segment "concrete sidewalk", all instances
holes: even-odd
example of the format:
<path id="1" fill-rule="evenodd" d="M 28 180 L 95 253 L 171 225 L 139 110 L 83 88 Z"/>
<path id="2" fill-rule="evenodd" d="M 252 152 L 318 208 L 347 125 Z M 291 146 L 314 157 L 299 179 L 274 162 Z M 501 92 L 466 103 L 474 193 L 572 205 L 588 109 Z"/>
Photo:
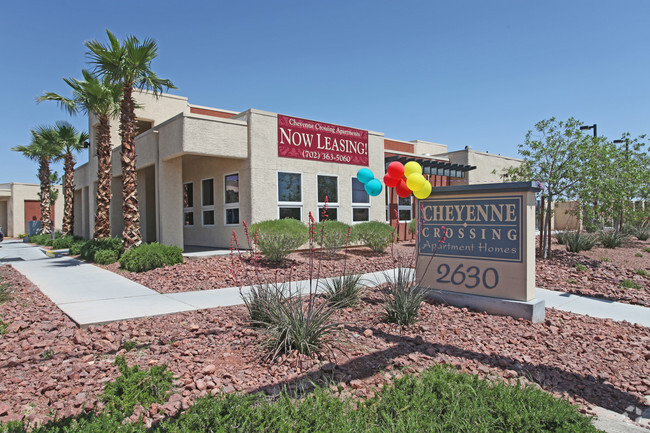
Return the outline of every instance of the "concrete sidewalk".
<path id="1" fill-rule="evenodd" d="M 29 279 L 78 325 L 83 327 L 115 321 L 242 304 L 240 292 L 236 287 L 199 291 L 168 294 L 161 294 L 114 273 L 76 259 L 65 256 L 56 258 L 48 258 L 39 247 L 10 240 L 0 243 L 0 264 L 8 262 Z M 650 327 L 650 308 L 557 292 L 537 288 L 537 297 L 545 301 L 547 307 L 595 317 L 631 322 Z M 385 272 L 375 272 L 362 277 L 370 284 L 379 284 L 385 282 Z M 309 281 L 292 282 L 293 290 L 309 291 Z M 242 288 L 246 294 L 250 288 Z"/>

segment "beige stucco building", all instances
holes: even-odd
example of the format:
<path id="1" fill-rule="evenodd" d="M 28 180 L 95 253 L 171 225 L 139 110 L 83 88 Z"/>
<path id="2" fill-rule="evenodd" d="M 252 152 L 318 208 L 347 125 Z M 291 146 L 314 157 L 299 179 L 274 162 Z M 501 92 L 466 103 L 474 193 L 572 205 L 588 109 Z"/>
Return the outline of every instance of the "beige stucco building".
<path id="1" fill-rule="evenodd" d="M 404 225 L 412 218 L 412 198 L 398 199 L 392 190 L 384 188 L 377 196 L 370 196 L 356 178 L 359 169 L 366 166 L 381 182 L 388 161 L 417 159 L 424 168 L 424 173 L 434 187 L 463 181 L 469 172 L 477 168 L 469 162 L 452 162 L 445 145 L 418 140 L 406 141 L 387 139 L 382 132 L 367 131 L 292 117 L 254 109 L 238 112 L 193 105 L 185 97 L 163 94 L 159 99 L 147 92 L 135 95 L 142 108 L 136 110 L 138 133 L 136 140 L 138 192 L 143 240 L 181 246 L 229 247 L 233 231 L 243 239 L 243 220 L 249 224 L 271 219 L 291 217 L 307 222 L 310 212 L 317 221 L 324 207 L 324 196 L 328 198 L 328 217 L 350 224 L 371 220 L 398 222 Z M 92 237 L 97 183 L 96 133 L 97 118 L 89 116 L 90 141 L 89 162 L 79 167 L 75 174 L 75 234 Z M 112 121 L 113 168 L 111 214 L 112 236 L 120 236 L 122 231 L 120 164 L 118 122 Z"/>
<path id="2" fill-rule="evenodd" d="M 20 234 L 26 234 L 28 231 L 28 225 L 31 220 L 40 221 L 40 201 L 39 197 L 40 185 L 23 183 L 5 183 L 0 185 L 0 226 L 6 237 L 16 237 Z M 52 186 L 59 192 L 58 197 L 53 207 L 54 216 L 55 230 L 61 230 L 62 226 L 63 212 L 63 197 L 60 185 Z"/>

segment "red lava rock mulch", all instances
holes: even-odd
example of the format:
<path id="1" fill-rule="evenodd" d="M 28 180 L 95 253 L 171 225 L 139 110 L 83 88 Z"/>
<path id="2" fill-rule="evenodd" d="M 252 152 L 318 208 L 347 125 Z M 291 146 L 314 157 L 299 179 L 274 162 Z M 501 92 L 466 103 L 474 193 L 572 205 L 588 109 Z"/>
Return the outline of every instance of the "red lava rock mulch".
<path id="1" fill-rule="evenodd" d="M 621 247 L 613 249 L 598 247 L 591 250 L 579 253 L 568 253 L 563 245 L 553 244 L 552 260 L 536 260 L 536 283 L 538 287 L 586 296 L 650 307 L 650 276 L 637 274 L 637 270 L 645 271 L 650 275 L 650 253 L 643 252 L 644 248 L 650 247 L 650 241 L 629 240 Z M 620 284 L 624 278 L 637 284 L 639 288 L 624 288 Z M 577 269 L 578 263 L 586 269 L 582 270 Z"/>
<path id="2" fill-rule="evenodd" d="M 567 313 L 549 309 L 545 323 L 533 324 L 526 321 L 483 314 L 447 306 L 423 305 L 421 321 L 410 328 L 400 328 L 381 322 L 381 298 L 376 289 L 369 291 L 361 306 L 339 312 L 334 320 L 342 324 L 331 364 L 327 360 L 284 358 L 274 363 L 266 362 L 260 346 L 266 339 L 260 331 L 249 327 L 245 307 L 231 307 L 119 322 L 80 330 L 33 285 L 9 265 L 0 267 L 0 278 L 13 287 L 13 299 L 0 306 L 0 315 L 8 327 L 0 339 L 0 396 L 0 422 L 15 419 L 45 420 L 52 410 L 63 416 L 77 413 L 101 407 L 98 397 L 106 383 L 118 376 L 113 357 L 124 352 L 120 345 L 127 340 L 135 340 L 139 348 L 125 353 L 128 363 L 142 365 L 167 364 L 176 377 L 174 393 L 167 403 L 137 410 L 134 416 L 142 415 L 151 422 L 185 409 L 199 396 L 235 391 L 276 393 L 286 387 L 293 389 L 309 384 L 309 380 L 340 384 L 342 395 L 370 396 L 396 376 L 444 362 L 485 377 L 529 381 L 558 396 L 563 396 L 580 404 L 585 412 L 593 404 L 623 413 L 630 408 L 645 407 L 650 390 L 650 328 Z"/>

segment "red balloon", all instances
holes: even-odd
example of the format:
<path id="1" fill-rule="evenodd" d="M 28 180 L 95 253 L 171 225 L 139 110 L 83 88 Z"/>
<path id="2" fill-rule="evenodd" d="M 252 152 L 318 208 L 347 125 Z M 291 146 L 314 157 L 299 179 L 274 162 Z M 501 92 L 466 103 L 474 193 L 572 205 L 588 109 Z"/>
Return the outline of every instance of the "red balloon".
<path id="1" fill-rule="evenodd" d="M 392 177 L 387 173 L 384 177 L 383 179 L 384 183 L 387 187 L 393 187 L 397 186 L 397 185 L 401 179 L 402 178 L 394 178 Z"/>
<path id="2" fill-rule="evenodd" d="M 405 170 L 403 164 L 398 161 L 392 161 L 387 168 L 387 174 L 391 177 L 397 179 L 401 179 L 404 175 Z"/>
<path id="3" fill-rule="evenodd" d="M 411 193 L 411 191 L 408 187 L 405 180 L 404 179 L 400 179 L 400 180 L 396 187 L 396 192 L 399 197 L 404 198 L 409 197 Z"/>

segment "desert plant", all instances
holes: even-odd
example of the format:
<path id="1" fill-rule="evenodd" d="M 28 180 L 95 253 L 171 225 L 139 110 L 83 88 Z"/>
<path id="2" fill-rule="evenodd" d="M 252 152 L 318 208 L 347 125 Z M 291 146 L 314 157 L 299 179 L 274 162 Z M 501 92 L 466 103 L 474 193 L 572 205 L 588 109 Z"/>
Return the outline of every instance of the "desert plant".
<path id="1" fill-rule="evenodd" d="M 418 224 L 418 220 L 416 219 L 412 219 L 408 224 L 408 231 L 411 235 L 415 235 L 417 232 Z"/>
<path id="2" fill-rule="evenodd" d="M 322 246 L 330 257 L 334 256 L 345 244 L 348 238 L 348 231 L 349 227 L 348 225 L 338 221 L 330 221 L 328 220 L 323 222 L 321 227 L 322 233 Z"/>
<path id="3" fill-rule="evenodd" d="M 299 221 L 289 218 L 278 220 L 269 220 L 254 224 L 250 226 L 250 230 L 254 235 L 255 246 L 260 252 L 265 257 L 270 261 L 279 262 L 295 249 L 306 243 L 308 236 L 308 229 L 306 225 Z"/>
<path id="4" fill-rule="evenodd" d="M 400 266 L 394 270 L 385 273 L 386 283 L 386 287 L 383 292 L 384 298 L 384 317 L 387 322 L 394 323 L 401 325 L 409 325 L 414 323 L 417 319 L 421 305 L 425 298 L 426 290 L 419 287 L 414 283 L 415 270 L 404 266 Z"/>
<path id="5" fill-rule="evenodd" d="M 645 224 L 647 225 L 640 225 L 636 227 L 635 228 L 632 234 L 634 236 L 639 240 L 644 241 L 648 240 L 650 237 L 650 225 Z"/>
<path id="6" fill-rule="evenodd" d="M 354 225 L 352 229 L 352 240 L 360 242 L 368 247 L 375 253 L 381 253 L 392 243 L 394 235 L 394 229 L 389 224 L 376 221 L 370 221 Z"/>
<path id="7" fill-rule="evenodd" d="M 8 326 L 9 328 L 9 323 L 7 323 L 2 320 L 2 316 L 0 316 L 0 335 L 2 335 L 6 333 Z"/>
<path id="8" fill-rule="evenodd" d="M 275 318 L 275 314 L 278 310 L 282 298 L 281 294 L 284 290 L 284 284 L 260 284 L 251 286 L 248 292 L 241 295 L 249 314 L 250 319 L 253 326 L 259 326 L 263 327 L 270 326 L 273 322 Z"/>
<path id="9" fill-rule="evenodd" d="M 569 232 L 565 232 L 564 239 L 565 244 L 567 251 L 577 253 L 583 251 L 587 251 L 592 249 L 595 245 L 597 241 L 596 237 L 588 233 L 577 231 L 573 231 Z"/>
<path id="10" fill-rule="evenodd" d="M 571 231 L 562 231 L 555 233 L 555 237 L 559 245 L 565 245 L 566 243 L 566 241 L 567 235 L 571 233 Z"/>
<path id="11" fill-rule="evenodd" d="M 121 268 L 131 272 L 145 272 L 154 269 L 166 266 L 171 266 L 176 264 L 183 263 L 182 251 L 179 247 L 159 244 L 155 242 L 148 244 L 143 244 L 126 251 L 119 260 Z"/>
<path id="12" fill-rule="evenodd" d="M 603 230 L 598 234 L 598 239 L 606 249 L 607 248 L 613 249 L 621 246 L 622 244 L 628 237 L 627 235 L 620 231 L 612 230 Z"/>
<path id="13" fill-rule="evenodd" d="M 635 273 L 638 275 L 645 276 L 647 277 L 650 276 L 650 273 L 643 269 L 635 269 Z"/>
<path id="14" fill-rule="evenodd" d="M 366 287 L 361 283 L 361 274 L 348 274 L 323 280 L 320 285 L 321 292 L 326 300 L 332 305 L 338 308 L 344 308 L 356 306 L 359 302 Z"/>
<path id="15" fill-rule="evenodd" d="M 643 254 L 639 252 L 637 252 L 636 254 L 635 252 L 635 257 L 643 257 Z"/>
<path id="16" fill-rule="evenodd" d="M 585 272 L 587 269 L 588 268 L 581 263 L 577 263 L 575 267 L 577 271 L 581 272 Z"/>
<path id="17" fill-rule="evenodd" d="M 116 262 L 119 258 L 117 252 L 113 250 L 98 250 L 94 255 L 94 262 L 101 265 L 108 265 Z"/>
<path id="18" fill-rule="evenodd" d="M 2 282 L 0 279 L 0 304 L 2 304 L 11 300 L 11 293 L 12 291 L 10 286 L 8 283 Z"/>
<path id="19" fill-rule="evenodd" d="M 641 251 L 648 253 L 650 253 L 650 247 L 646 247 Z"/>
<path id="20" fill-rule="evenodd" d="M 80 249 L 80 257 L 85 260 L 94 261 L 96 252 L 102 250 L 110 250 L 116 252 L 119 257 L 124 250 L 122 239 L 117 237 L 111 237 L 109 238 L 95 239 L 85 242 Z"/>
<path id="21" fill-rule="evenodd" d="M 43 359 L 51 359 L 54 357 L 54 353 L 53 349 L 49 348 L 47 348 L 47 349 L 40 353 L 40 358 Z"/>
<path id="22" fill-rule="evenodd" d="M 641 287 L 639 284 L 631 280 L 627 279 L 624 279 L 619 282 L 619 286 L 622 288 L 629 289 L 640 289 Z"/>
<path id="23" fill-rule="evenodd" d="M 101 397 L 106 404 L 108 411 L 128 417 L 132 414 L 135 406 L 139 404 L 146 408 L 153 403 L 164 403 L 172 386 L 173 374 L 167 370 L 167 365 L 158 365 L 142 370 L 136 365 L 128 367 L 124 356 L 116 356 L 115 363 L 121 375 L 112 382 L 108 382 Z"/>

